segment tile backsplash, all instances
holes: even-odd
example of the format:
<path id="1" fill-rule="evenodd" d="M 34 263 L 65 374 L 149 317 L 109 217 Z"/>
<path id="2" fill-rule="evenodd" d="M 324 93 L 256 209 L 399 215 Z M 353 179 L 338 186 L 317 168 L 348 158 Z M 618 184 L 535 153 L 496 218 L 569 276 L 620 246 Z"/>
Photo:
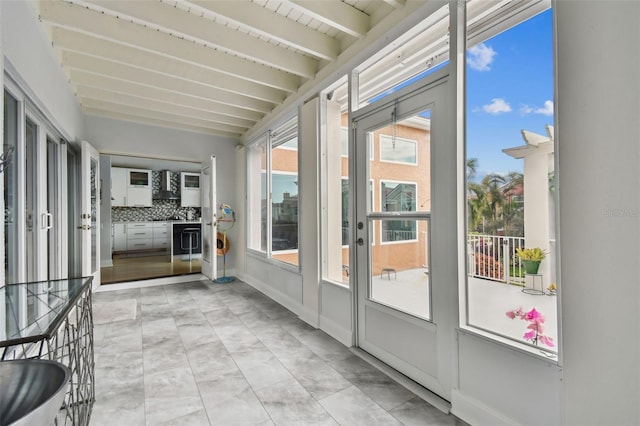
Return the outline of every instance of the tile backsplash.
<path id="1" fill-rule="evenodd" d="M 153 200 L 153 207 L 112 207 L 111 212 L 112 222 L 141 221 L 150 221 L 160 219 L 167 219 L 176 216 L 184 220 L 188 219 L 188 212 L 190 211 L 194 220 L 200 219 L 201 209 L 193 207 L 180 207 L 180 200 Z"/>
<path id="2" fill-rule="evenodd" d="M 145 221 L 160 220 L 168 219 L 175 216 L 185 220 L 189 219 L 189 211 L 194 220 L 200 219 L 202 209 L 194 207 L 180 207 L 180 200 L 170 200 L 156 199 L 154 198 L 152 207 L 111 207 L 111 222 Z M 152 185 L 154 195 L 160 191 L 161 185 L 161 175 L 159 171 L 152 171 Z M 171 186 L 172 191 L 178 192 L 180 184 L 180 173 L 172 173 L 171 178 Z"/>

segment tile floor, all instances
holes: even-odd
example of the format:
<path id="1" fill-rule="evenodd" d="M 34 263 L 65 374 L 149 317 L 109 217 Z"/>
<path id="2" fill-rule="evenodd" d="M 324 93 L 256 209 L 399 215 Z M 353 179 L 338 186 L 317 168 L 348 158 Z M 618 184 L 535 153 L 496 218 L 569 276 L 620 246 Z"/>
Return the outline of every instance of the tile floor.
<path id="1" fill-rule="evenodd" d="M 203 281 L 188 283 L 94 293 L 94 306 L 123 302 L 124 309 L 98 309 L 95 318 L 96 400 L 90 426 L 115 425 L 140 426 L 181 425 L 465 425 L 458 418 L 445 414 L 419 398 L 355 355 L 346 347 L 324 333 L 305 324 L 292 313 L 243 282 L 221 285 Z M 129 308 L 133 302 L 136 306 L 135 319 Z"/>

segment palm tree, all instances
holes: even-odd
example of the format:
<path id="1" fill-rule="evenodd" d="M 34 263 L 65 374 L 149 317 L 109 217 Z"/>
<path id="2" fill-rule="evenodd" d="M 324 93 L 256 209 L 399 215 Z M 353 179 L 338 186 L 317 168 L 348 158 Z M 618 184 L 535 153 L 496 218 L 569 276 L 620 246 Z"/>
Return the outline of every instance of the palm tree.
<path id="1" fill-rule="evenodd" d="M 466 164 L 467 175 L 466 177 L 468 182 L 472 181 L 476 176 L 477 170 L 478 161 L 477 158 L 468 158 Z"/>
<path id="2" fill-rule="evenodd" d="M 485 233 L 495 233 L 499 230 L 503 230 L 508 235 L 522 235 L 523 213 L 522 203 L 515 202 L 509 196 L 514 189 L 521 188 L 523 184 L 523 174 L 519 172 L 511 172 L 505 175 L 495 173 L 487 174 L 480 183 L 474 182 L 472 178 L 476 176 L 477 164 L 477 159 L 473 158 L 467 160 L 467 178 L 469 225 L 469 229 Z"/>

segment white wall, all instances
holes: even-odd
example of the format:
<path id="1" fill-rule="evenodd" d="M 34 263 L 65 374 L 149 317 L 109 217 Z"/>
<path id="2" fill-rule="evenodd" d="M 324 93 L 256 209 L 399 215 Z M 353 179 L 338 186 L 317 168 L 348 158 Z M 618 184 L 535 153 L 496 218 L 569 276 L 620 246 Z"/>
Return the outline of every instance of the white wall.
<path id="1" fill-rule="evenodd" d="M 557 21 L 557 118 L 556 137 L 558 141 L 559 161 L 560 234 L 561 274 L 560 280 L 564 377 L 564 423 L 570 425 L 606 424 L 611 425 L 635 425 L 640 424 L 640 307 L 640 81 L 640 1 L 604 1 L 572 2 L 558 1 L 556 5 Z"/>
<path id="2" fill-rule="evenodd" d="M 86 116 L 86 139 L 101 153 L 105 153 L 155 158 L 202 162 L 207 160 L 211 154 L 217 157 L 217 203 L 226 203 L 234 207 L 236 203 L 236 196 L 238 192 L 236 186 L 236 148 L 237 140 L 232 138 L 225 138 L 149 125 L 92 116 Z M 227 269 L 233 269 L 235 265 L 235 260 L 238 255 L 243 255 L 243 251 L 234 250 L 235 244 L 238 239 L 237 231 L 234 227 L 228 233 L 232 248 L 227 255 Z M 109 236 L 110 229 L 105 226 L 102 233 L 104 241 L 110 240 Z M 222 262 L 220 258 L 218 269 L 222 271 Z"/>
<path id="3" fill-rule="evenodd" d="M 81 140 L 84 135 L 83 115 L 66 76 L 37 16 L 35 3 L 31 1 L 0 1 L 1 15 L 0 30 L 2 34 L 2 53 L 5 57 L 4 67 L 17 80 L 16 82 L 36 104 L 62 135 L 72 141 Z"/>
<path id="4" fill-rule="evenodd" d="M 247 253 L 245 260 L 245 267 L 244 280 L 249 284 L 285 307 L 297 315 L 300 315 L 302 311 L 302 277 L 300 273 L 291 271 L 291 267 L 281 266 L 259 255 L 251 253 Z"/>
<path id="5" fill-rule="evenodd" d="M 452 413 L 473 425 L 509 426 L 514 425 L 561 425 L 561 368 L 551 360 L 546 360 L 536 355 L 527 354 L 503 344 L 477 336 L 463 330 L 458 330 L 458 384 L 452 395 Z"/>
<path id="6" fill-rule="evenodd" d="M 321 284 L 320 329 L 339 341 L 344 345 L 349 347 L 353 345 L 353 330 L 352 323 L 353 309 L 352 295 L 349 288 L 323 281 Z"/>

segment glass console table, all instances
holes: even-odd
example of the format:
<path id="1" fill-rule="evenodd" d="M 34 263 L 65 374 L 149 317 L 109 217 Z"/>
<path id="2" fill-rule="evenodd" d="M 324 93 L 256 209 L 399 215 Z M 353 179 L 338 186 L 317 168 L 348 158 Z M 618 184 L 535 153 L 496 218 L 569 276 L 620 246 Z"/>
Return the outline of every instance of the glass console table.
<path id="1" fill-rule="evenodd" d="M 0 328 L 0 361 L 19 359 L 47 359 L 57 361 L 67 366 L 71 371 L 71 385 L 56 419 L 54 425 L 88 425 L 95 397 L 94 373 L 93 323 L 91 297 L 92 276 L 49 281 L 9 284 L 0 289 L 0 313 L 2 320 Z"/>

